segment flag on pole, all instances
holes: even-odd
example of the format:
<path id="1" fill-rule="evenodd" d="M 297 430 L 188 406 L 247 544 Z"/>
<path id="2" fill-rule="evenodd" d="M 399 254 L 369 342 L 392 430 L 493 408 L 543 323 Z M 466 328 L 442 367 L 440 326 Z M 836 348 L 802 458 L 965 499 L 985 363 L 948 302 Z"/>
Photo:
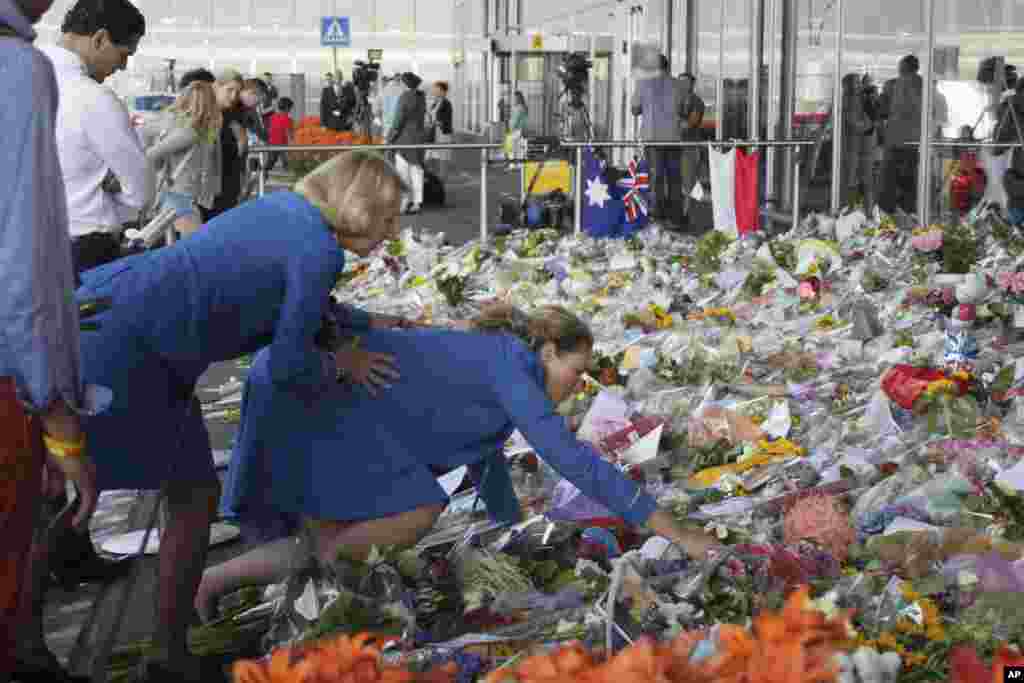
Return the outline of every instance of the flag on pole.
<path id="1" fill-rule="evenodd" d="M 648 199 L 650 191 L 650 178 L 648 161 L 634 157 L 628 164 L 627 173 L 618 183 L 619 187 L 625 191 L 622 197 L 624 207 L 626 232 L 633 232 L 644 227 L 648 223 L 649 209 Z"/>

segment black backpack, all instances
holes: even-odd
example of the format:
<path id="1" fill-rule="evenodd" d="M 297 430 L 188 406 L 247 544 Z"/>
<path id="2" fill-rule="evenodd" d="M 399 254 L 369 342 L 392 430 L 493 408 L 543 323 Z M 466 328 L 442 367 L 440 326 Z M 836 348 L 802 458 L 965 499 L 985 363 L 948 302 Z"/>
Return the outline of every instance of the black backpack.
<path id="1" fill-rule="evenodd" d="M 428 206 L 436 206 L 441 207 L 445 205 L 446 199 L 446 194 L 443 182 L 439 177 L 428 169 L 424 168 L 424 204 Z"/>

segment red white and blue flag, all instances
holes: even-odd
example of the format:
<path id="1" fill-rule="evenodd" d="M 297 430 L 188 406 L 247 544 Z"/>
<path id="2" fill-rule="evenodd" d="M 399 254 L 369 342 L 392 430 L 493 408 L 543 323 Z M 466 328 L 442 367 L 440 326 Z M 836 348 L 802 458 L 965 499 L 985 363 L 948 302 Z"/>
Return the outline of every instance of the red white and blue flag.
<path id="1" fill-rule="evenodd" d="M 627 223 L 636 223 L 641 216 L 646 217 L 649 212 L 647 197 L 650 191 L 650 174 L 646 160 L 634 158 L 628 163 L 627 175 L 619 180 L 619 186 L 626 190 L 623 199 Z"/>

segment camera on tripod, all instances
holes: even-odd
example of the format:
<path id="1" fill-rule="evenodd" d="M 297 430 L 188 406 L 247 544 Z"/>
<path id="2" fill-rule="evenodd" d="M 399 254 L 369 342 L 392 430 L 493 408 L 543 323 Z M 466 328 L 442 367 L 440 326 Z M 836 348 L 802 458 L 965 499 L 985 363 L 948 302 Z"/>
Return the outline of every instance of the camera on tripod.
<path id="1" fill-rule="evenodd" d="M 361 60 L 354 61 L 353 80 L 355 88 L 361 93 L 365 94 L 369 92 L 372 86 L 379 78 L 380 64 L 373 62 L 368 63 Z"/>
<path id="2" fill-rule="evenodd" d="M 584 53 L 567 53 L 558 69 L 558 76 L 562 81 L 566 92 L 570 94 L 572 101 L 577 103 L 582 101 L 582 97 L 586 89 L 590 70 L 593 64 Z"/>

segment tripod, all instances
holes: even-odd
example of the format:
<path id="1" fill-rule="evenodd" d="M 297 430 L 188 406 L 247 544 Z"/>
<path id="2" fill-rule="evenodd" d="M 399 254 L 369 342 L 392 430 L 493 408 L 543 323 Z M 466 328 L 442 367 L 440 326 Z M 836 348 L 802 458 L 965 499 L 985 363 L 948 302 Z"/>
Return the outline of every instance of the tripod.
<path id="1" fill-rule="evenodd" d="M 563 97 L 567 92 L 570 97 L 565 106 L 565 111 L 560 114 L 560 137 L 565 140 L 572 141 L 584 141 L 591 142 L 594 138 L 594 131 L 588 107 L 582 97 L 583 91 L 567 88 L 562 92 Z"/>
<path id="2" fill-rule="evenodd" d="M 356 103 L 352 117 L 352 127 L 354 133 L 367 137 L 371 136 L 373 115 L 367 92 L 360 89 L 357 93 Z"/>

